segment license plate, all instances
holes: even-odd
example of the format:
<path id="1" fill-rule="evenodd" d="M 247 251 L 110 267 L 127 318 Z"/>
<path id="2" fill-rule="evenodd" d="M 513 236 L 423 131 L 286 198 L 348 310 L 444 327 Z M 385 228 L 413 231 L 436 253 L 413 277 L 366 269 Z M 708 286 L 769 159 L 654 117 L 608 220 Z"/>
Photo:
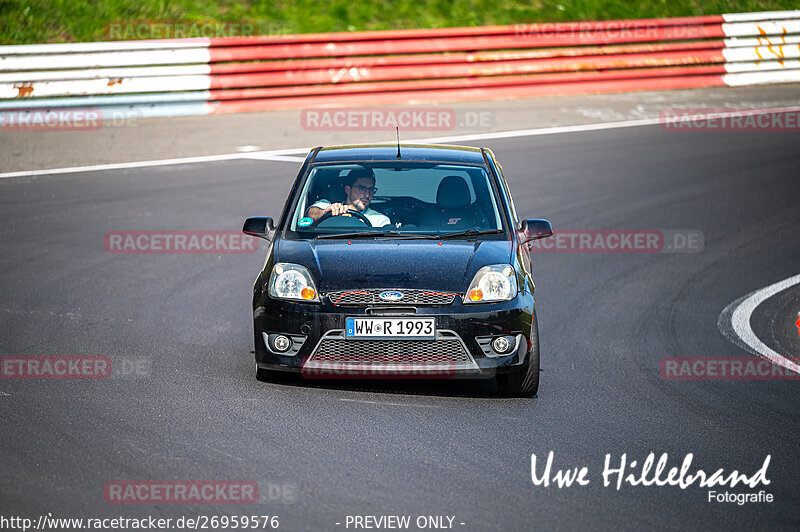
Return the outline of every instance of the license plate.
<path id="1" fill-rule="evenodd" d="M 355 339 L 378 338 L 396 338 L 435 339 L 435 318 L 346 318 L 346 337 Z"/>

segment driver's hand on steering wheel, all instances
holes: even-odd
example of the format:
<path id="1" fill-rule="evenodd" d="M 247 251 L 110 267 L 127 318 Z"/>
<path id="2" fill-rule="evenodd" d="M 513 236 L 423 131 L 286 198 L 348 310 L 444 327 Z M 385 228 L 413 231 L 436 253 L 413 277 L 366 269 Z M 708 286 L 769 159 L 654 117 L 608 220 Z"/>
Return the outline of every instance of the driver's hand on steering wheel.
<path id="1" fill-rule="evenodd" d="M 350 210 L 356 210 L 349 205 L 345 205 L 341 203 L 332 203 L 326 211 L 330 211 L 333 216 L 337 216 L 345 214 Z"/>

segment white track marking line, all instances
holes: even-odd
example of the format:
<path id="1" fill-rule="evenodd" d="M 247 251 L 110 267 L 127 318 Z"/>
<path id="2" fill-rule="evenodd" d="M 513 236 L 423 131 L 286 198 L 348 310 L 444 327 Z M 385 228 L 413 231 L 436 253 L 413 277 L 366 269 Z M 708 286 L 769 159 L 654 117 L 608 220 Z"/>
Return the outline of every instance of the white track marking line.
<path id="1" fill-rule="evenodd" d="M 654 118 L 620 121 L 603 123 L 528 129 L 508 131 L 460 135 L 405 140 L 408 144 L 419 143 L 435 143 L 498 139 L 556 134 L 593 131 L 611 129 L 646 126 L 660 124 L 660 118 Z"/>
<path id="2" fill-rule="evenodd" d="M 305 158 L 303 157 L 297 157 L 285 155 L 269 155 L 257 153 L 252 154 L 246 154 L 241 156 L 242 159 L 260 160 L 273 161 L 283 162 L 300 163 L 304 162 Z"/>
<path id="3" fill-rule="evenodd" d="M 446 137 L 437 137 L 418 139 L 412 139 L 407 141 L 410 145 L 416 142 L 429 143 L 463 141 L 498 139 L 531 136 L 594 131 L 632 127 L 638 127 L 659 124 L 663 122 L 663 117 L 591 124 L 533 129 L 518 130 L 512 131 L 462 135 Z M 795 112 L 800 111 L 800 106 L 753 109 L 733 109 L 729 111 L 723 108 L 709 108 L 706 118 L 749 116 L 758 116 L 764 114 L 771 114 Z M 695 114 L 700 114 L 705 108 L 697 107 L 690 110 Z M 663 109 L 681 108 L 674 105 Z"/>
<path id="4" fill-rule="evenodd" d="M 305 160 L 298 157 L 279 158 L 275 156 L 306 155 L 311 148 L 291 148 L 258 152 L 226 154 L 135 162 L 94 165 L 74 167 L 0 173 L 0 179 L 19 177 L 38 176 L 95 171 L 125 169 L 157 166 L 248 159 L 288 162 L 301 162 Z M 662 117 L 568 126 L 516 130 L 497 132 L 411 139 L 406 140 L 404 144 L 460 142 L 512 138 L 520 137 L 595 131 L 656 125 L 662 122 Z M 799 111 L 800 107 L 787 107 L 783 108 L 774 108 L 739 110 L 731 110 L 726 116 L 744 116 Z M 720 109 L 709 109 L 716 114 Z M 393 140 L 388 142 L 378 144 L 392 144 Z"/>
<path id="5" fill-rule="evenodd" d="M 228 160 L 240 160 L 244 158 L 243 154 L 242 153 L 226 154 L 169 159 L 121 163 L 115 163 L 85 166 L 27 171 L 10 172 L 0 174 L 0 178 L 8 178 L 34 176 L 109 170 L 126 169 L 159 166 L 223 161 Z M 309 149 L 287 149 L 260 153 L 264 155 L 294 154 L 305 153 Z M 246 154 L 248 157 L 253 154 Z"/>
<path id="6" fill-rule="evenodd" d="M 800 283 L 800 274 L 750 293 L 738 299 L 726 307 L 719 316 L 718 325 L 721 331 L 728 339 L 774 364 L 778 365 L 796 373 L 800 373 L 800 365 L 774 351 L 763 343 L 755 334 L 750 325 L 751 316 L 757 307 L 766 300 L 776 294 Z"/>

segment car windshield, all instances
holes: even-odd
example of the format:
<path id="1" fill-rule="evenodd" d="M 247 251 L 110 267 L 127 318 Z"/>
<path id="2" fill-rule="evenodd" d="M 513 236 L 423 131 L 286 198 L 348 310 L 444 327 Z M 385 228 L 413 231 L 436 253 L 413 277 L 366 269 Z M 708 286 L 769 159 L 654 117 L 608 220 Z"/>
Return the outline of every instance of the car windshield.
<path id="1" fill-rule="evenodd" d="M 400 162 L 371 162 L 354 164 L 321 164 L 312 166 L 290 217 L 288 230 L 298 238 L 370 237 L 419 238 L 445 236 L 457 237 L 462 234 L 466 237 L 482 234 L 498 234 L 504 232 L 500 208 L 495 189 L 485 167 L 472 165 Z"/>

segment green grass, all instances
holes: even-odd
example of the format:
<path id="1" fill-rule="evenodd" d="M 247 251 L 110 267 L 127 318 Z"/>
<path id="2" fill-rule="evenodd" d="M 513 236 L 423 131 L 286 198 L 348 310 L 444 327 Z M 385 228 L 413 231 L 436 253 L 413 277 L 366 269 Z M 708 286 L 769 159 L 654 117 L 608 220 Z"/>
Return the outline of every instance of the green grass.
<path id="1" fill-rule="evenodd" d="M 168 29 L 175 31 L 173 24 L 182 23 L 188 32 L 191 23 L 227 23 L 229 30 L 249 34 L 272 34 L 447 27 L 563 21 L 609 20 L 628 18 L 668 17 L 788 9 L 797 8 L 797 0 L 662 0 L 625 2 L 621 0 L 521 0 L 506 2 L 499 0 L 305 0 L 248 1 L 220 0 L 214 2 L 186 0 L 0 0 L 0 44 L 16 44 L 95 41 L 140 38 L 173 37 L 162 33 Z M 147 30 L 135 34 L 129 24 L 142 22 L 165 23 L 152 27 L 162 35 Z"/>

